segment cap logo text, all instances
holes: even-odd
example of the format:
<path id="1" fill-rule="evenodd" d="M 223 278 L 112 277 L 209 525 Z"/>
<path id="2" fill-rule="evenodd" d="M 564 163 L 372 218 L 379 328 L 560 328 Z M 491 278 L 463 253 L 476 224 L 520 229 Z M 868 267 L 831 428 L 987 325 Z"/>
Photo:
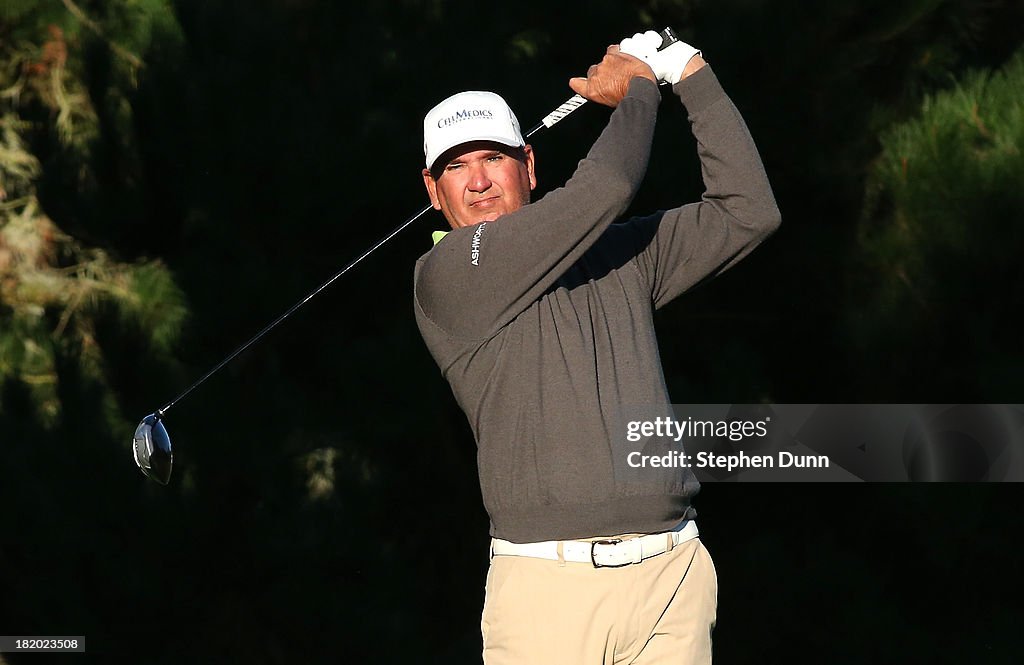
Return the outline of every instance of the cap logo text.
<path id="1" fill-rule="evenodd" d="M 493 112 L 489 109 L 463 109 L 447 117 L 438 120 L 437 127 L 442 128 L 455 124 L 463 120 L 474 118 L 480 118 L 489 119 L 493 118 Z"/>

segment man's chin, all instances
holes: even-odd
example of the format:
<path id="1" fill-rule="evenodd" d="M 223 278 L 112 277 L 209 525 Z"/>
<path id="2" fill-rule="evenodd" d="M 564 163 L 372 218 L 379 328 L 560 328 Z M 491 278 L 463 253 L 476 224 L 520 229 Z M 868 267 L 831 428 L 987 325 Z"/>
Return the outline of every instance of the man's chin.
<path id="1" fill-rule="evenodd" d="M 493 222 L 508 213 L 508 211 L 490 210 L 492 211 L 481 211 L 477 214 L 472 214 L 459 217 L 457 221 L 457 227 L 464 227 L 473 226 L 477 224 Z"/>
<path id="2" fill-rule="evenodd" d="M 472 226 L 477 224 L 493 222 L 506 213 L 503 212 L 494 211 L 483 214 L 471 216 L 466 222 L 459 226 Z"/>

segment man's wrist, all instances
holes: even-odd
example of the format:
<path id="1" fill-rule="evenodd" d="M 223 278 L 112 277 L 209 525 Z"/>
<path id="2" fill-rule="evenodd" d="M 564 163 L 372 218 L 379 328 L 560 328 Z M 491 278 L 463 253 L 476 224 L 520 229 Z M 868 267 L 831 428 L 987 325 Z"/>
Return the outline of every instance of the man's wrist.
<path id="1" fill-rule="evenodd" d="M 661 95 L 659 87 L 657 82 L 645 76 L 638 75 L 631 78 L 627 91 L 626 97 L 637 98 L 646 102 L 660 103 Z"/>
<path id="2" fill-rule="evenodd" d="M 710 63 L 707 63 L 687 78 L 681 80 L 672 87 L 674 93 L 678 96 L 690 115 L 701 112 L 708 107 L 727 97 L 716 76 Z"/>
<path id="3" fill-rule="evenodd" d="M 683 70 L 683 71 L 680 77 L 680 82 L 696 72 L 708 64 L 699 53 L 690 58 Z"/>

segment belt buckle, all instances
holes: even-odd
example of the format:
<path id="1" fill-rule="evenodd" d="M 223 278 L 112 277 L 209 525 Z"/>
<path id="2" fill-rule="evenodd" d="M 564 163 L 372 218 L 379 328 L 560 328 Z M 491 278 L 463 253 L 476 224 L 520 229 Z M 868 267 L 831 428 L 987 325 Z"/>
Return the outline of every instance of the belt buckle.
<path id="1" fill-rule="evenodd" d="M 631 562 L 627 562 L 619 564 L 606 565 L 597 563 L 595 557 L 595 549 L 596 545 L 615 545 L 623 542 L 622 539 L 608 539 L 604 540 L 591 541 L 591 560 L 594 568 L 609 567 L 614 568 L 623 567 L 631 564 Z"/>

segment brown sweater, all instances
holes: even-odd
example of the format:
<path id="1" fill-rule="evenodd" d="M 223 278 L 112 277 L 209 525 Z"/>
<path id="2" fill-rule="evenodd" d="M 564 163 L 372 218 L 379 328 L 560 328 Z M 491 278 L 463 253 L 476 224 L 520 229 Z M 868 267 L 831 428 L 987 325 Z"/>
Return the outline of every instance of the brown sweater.
<path id="1" fill-rule="evenodd" d="M 637 77 L 586 157 L 566 185 L 498 220 L 452 231 L 417 262 L 415 272 L 415 311 L 422 336 L 468 418 L 477 442 L 479 475 L 484 502 L 491 519 L 491 535 L 518 543 L 666 530 L 695 514 L 689 502 L 700 486 L 691 471 L 678 469 L 623 475 L 626 454 L 622 418 L 628 404 L 671 413 L 652 320 L 654 311 L 702 280 L 730 268 L 779 226 L 779 213 L 759 156 L 743 120 L 708 66 L 673 87 L 687 110 L 698 147 L 706 190 L 700 202 L 615 224 L 638 190 L 646 170 L 660 96 L 657 85 Z"/>

